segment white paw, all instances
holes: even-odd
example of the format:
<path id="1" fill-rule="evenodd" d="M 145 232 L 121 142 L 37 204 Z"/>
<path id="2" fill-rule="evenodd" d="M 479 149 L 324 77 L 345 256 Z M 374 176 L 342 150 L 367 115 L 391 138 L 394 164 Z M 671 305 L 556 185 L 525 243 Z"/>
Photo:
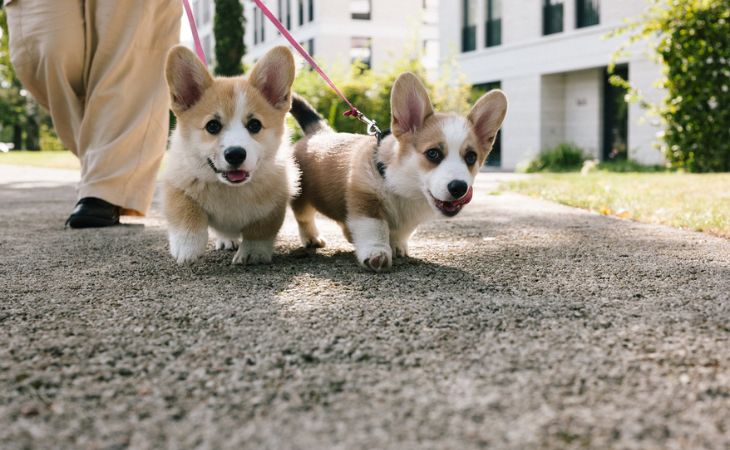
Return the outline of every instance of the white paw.
<path id="1" fill-rule="evenodd" d="M 392 265 L 392 248 L 376 246 L 361 252 L 357 253 L 366 255 L 360 262 L 362 266 L 376 272 L 388 271 Z"/>
<path id="2" fill-rule="evenodd" d="M 238 249 L 240 244 L 240 240 L 236 239 L 217 238 L 215 242 L 215 249 L 219 251 L 223 250 L 224 251 L 229 251 Z"/>
<path id="3" fill-rule="evenodd" d="M 205 252 L 207 245 L 207 231 L 198 232 L 190 231 L 170 231 L 169 237 L 170 253 L 179 265 L 193 262 L 201 257 Z"/>
<path id="4" fill-rule="evenodd" d="M 273 241 L 243 241 L 233 259 L 232 263 L 235 265 L 245 265 L 268 264 L 272 263 L 273 247 Z"/>
<path id="5" fill-rule="evenodd" d="M 396 242 L 391 245 L 392 255 L 396 258 L 401 258 L 408 257 L 408 246 L 407 242 Z"/>

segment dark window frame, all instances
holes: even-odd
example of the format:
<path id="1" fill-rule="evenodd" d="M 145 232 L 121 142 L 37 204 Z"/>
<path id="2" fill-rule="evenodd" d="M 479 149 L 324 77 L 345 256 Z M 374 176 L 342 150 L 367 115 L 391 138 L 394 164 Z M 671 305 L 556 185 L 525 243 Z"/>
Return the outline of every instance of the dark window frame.
<path id="1" fill-rule="evenodd" d="M 309 11 L 308 20 L 309 22 L 313 22 L 315 18 L 315 9 L 314 4 L 315 0 L 309 0 L 308 7 L 308 13 Z"/>
<path id="2" fill-rule="evenodd" d="M 548 35 L 560 33 L 564 31 L 564 0 L 543 0 L 543 35 L 547 36 Z"/>
<path id="3" fill-rule="evenodd" d="M 462 54 L 476 50 L 476 24 L 470 26 L 469 13 L 471 2 L 476 0 L 462 0 L 462 7 L 461 48 Z"/>
<path id="4" fill-rule="evenodd" d="M 355 13 L 351 12 L 351 19 L 354 20 L 361 20 L 368 21 L 372 19 L 372 0 L 366 0 L 368 3 L 368 12 L 366 13 Z M 364 0 L 359 0 L 362 1 Z"/>
<path id="5" fill-rule="evenodd" d="M 583 28 L 598 25 L 600 24 L 600 0 L 576 0 L 576 28 Z"/>
<path id="6" fill-rule="evenodd" d="M 494 47 L 502 44 L 502 33 L 501 29 L 502 21 L 502 16 L 501 12 L 502 0 L 486 0 L 486 7 L 485 38 L 485 43 L 486 47 Z M 500 15 L 496 19 L 494 16 L 494 6 L 498 1 L 500 8 Z"/>

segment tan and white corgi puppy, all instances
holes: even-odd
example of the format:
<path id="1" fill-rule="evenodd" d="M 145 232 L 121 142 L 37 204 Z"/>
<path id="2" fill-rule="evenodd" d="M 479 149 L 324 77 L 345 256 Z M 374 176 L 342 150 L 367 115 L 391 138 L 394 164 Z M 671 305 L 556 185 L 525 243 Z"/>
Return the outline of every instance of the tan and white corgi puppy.
<path id="1" fill-rule="evenodd" d="M 378 273 L 391 267 L 393 257 L 408 256 L 408 240 L 419 224 L 436 216 L 453 217 L 472 199 L 472 183 L 491 150 L 496 136 L 506 115 L 507 100 L 503 92 L 495 89 L 481 97 L 466 117 L 434 112 L 427 90 L 414 74 L 404 73 L 395 81 L 391 96 L 392 133 L 377 144 L 375 137 L 333 132 L 307 102 L 295 95 L 291 112 L 306 134 L 295 146 L 295 158 L 302 172 L 301 192 L 291 203 L 297 220 L 301 239 L 305 247 L 315 249 L 325 246 L 316 227 L 314 218 L 317 211 L 339 223 L 347 239 L 354 244 L 358 263 Z"/>
<path id="2" fill-rule="evenodd" d="M 238 249 L 233 264 L 271 263 L 275 237 L 282 225 L 288 203 L 295 191 L 298 175 L 291 153 L 289 135 L 285 123 L 285 117 L 291 106 L 291 88 L 295 75 L 295 63 L 291 52 L 285 47 L 277 47 L 268 52 L 253 68 L 249 77 L 213 78 L 195 54 L 180 45 L 170 51 L 167 58 L 166 72 L 177 126 L 172 137 L 164 183 L 164 212 L 168 221 L 170 253 L 181 264 L 196 260 L 206 252 L 209 227 L 217 237 L 216 249 Z"/>

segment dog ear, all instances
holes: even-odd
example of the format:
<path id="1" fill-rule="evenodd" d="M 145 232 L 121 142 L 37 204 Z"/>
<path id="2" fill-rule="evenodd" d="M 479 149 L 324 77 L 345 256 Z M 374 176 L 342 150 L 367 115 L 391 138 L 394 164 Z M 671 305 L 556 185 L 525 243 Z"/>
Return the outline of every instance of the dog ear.
<path id="1" fill-rule="evenodd" d="M 288 111 L 291 107 L 291 89 L 295 76 L 295 62 L 291 51 L 286 47 L 282 46 L 278 46 L 266 53 L 255 65 L 248 79 L 252 86 L 256 88 L 266 99 L 274 107 L 281 110 Z"/>
<path id="2" fill-rule="evenodd" d="M 505 94 L 500 90 L 492 90 L 481 97 L 476 103 L 468 115 L 468 119 L 471 123 L 479 141 L 480 145 L 488 146 L 492 145 L 506 115 L 508 104 Z"/>
<path id="3" fill-rule="evenodd" d="M 183 46 L 175 46 L 169 52 L 167 56 L 166 69 L 166 77 L 170 91 L 172 104 L 171 105 L 172 110 L 176 114 L 186 111 L 197 103 L 203 95 L 204 91 L 212 85 L 213 79 L 209 73 L 207 68 L 200 60 L 197 55 L 187 48 Z"/>
<path id="4" fill-rule="evenodd" d="M 422 82 L 412 73 L 407 72 L 399 76 L 393 87 L 391 95 L 391 129 L 395 136 L 399 136 L 405 133 L 413 132 L 422 127 L 426 119 L 434 113 L 429 96 Z"/>

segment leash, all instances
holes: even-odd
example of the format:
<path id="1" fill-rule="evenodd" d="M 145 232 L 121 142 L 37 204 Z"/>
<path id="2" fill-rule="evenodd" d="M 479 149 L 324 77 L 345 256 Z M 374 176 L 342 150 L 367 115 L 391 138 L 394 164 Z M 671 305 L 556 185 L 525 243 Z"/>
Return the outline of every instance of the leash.
<path id="1" fill-rule="evenodd" d="M 203 63 L 207 66 L 207 63 L 205 55 L 200 39 L 197 27 L 193 13 L 190 5 L 189 0 L 183 0 L 183 5 L 189 22 L 193 37 L 196 53 Z"/>
<path id="2" fill-rule="evenodd" d="M 263 0 L 251 0 L 256 4 L 282 35 L 307 62 L 345 103 L 351 108 L 343 114 L 346 116 L 355 118 L 367 126 L 367 134 L 376 137 L 379 143 L 384 135 L 377 125 L 375 121 L 368 118 L 352 104 L 342 92 L 314 60 L 310 54 L 301 46 L 281 22 L 276 17 L 268 7 L 264 4 Z M 191 28 L 197 54 L 203 62 L 207 64 L 204 52 L 202 47 L 192 11 L 190 7 L 189 0 L 183 0 L 183 2 Z"/>

